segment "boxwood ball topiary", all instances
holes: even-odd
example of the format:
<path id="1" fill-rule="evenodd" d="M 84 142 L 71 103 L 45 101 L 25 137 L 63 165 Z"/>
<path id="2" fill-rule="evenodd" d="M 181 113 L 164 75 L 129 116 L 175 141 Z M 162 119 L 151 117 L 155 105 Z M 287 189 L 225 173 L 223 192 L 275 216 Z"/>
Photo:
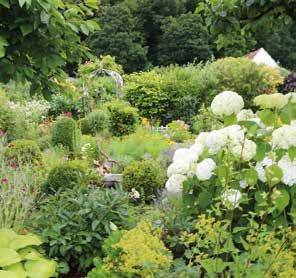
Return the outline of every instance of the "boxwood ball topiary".
<path id="1" fill-rule="evenodd" d="M 75 121 L 71 118 L 67 117 L 60 117 L 56 122 L 53 128 L 52 133 L 52 144 L 55 145 L 62 145 L 66 147 L 72 152 L 76 152 L 79 145 L 80 133 L 80 132 Z"/>
<path id="2" fill-rule="evenodd" d="M 71 161 L 67 161 L 60 164 L 55 167 L 49 172 L 47 180 L 45 184 L 45 191 L 49 192 L 53 192 L 62 191 L 71 188 L 71 189 L 78 186 L 84 187 L 87 183 L 87 177 L 86 172 L 87 168 L 84 161 L 76 160 Z"/>
<path id="3" fill-rule="evenodd" d="M 149 160 L 143 160 L 141 161 L 135 161 L 130 164 L 125 168 L 123 172 L 122 183 L 123 189 L 128 192 L 131 192 L 133 188 L 139 192 L 141 199 L 147 201 L 151 201 L 156 194 L 158 190 L 164 186 L 165 177 L 165 173 L 161 165 Z"/>
<path id="4" fill-rule="evenodd" d="M 19 139 L 20 140 L 15 140 L 10 143 L 7 147 L 4 152 L 4 155 L 7 161 L 11 163 L 32 163 L 37 164 L 41 162 L 42 158 L 40 149 L 38 145 L 35 141 L 31 140 Z"/>

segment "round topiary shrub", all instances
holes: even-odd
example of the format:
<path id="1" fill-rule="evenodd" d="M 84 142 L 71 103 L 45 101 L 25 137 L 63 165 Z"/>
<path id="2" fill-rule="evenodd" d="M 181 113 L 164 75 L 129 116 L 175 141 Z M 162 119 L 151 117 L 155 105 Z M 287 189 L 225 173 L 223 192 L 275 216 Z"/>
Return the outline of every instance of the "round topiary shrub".
<path id="1" fill-rule="evenodd" d="M 40 149 L 38 145 L 35 141 L 31 140 L 20 139 L 18 140 L 12 141 L 7 147 L 5 150 L 4 155 L 7 161 L 11 163 L 23 164 L 24 163 L 30 163 L 37 164 L 41 162 L 42 158 Z"/>
<path id="2" fill-rule="evenodd" d="M 134 132 L 135 132 L 139 119 L 138 111 L 136 108 L 132 107 L 127 103 L 123 101 L 122 101 L 117 100 L 106 103 L 106 107 L 110 114 L 110 130 L 113 135 L 117 136 L 121 136 L 130 134 Z"/>
<path id="3" fill-rule="evenodd" d="M 108 129 L 109 123 L 109 117 L 107 113 L 105 111 L 101 110 L 95 110 L 90 113 L 84 118 L 79 122 L 82 134 L 86 134 L 95 135 L 104 131 Z"/>
<path id="4" fill-rule="evenodd" d="M 79 146 L 80 132 L 75 121 L 71 118 L 67 117 L 60 117 L 56 122 L 53 128 L 52 133 L 52 144 L 55 145 L 62 145 L 68 148 L 70 152 L 77 152 L 78 146 Z"/>
<path id="5" fill-rule="evenodd" d="M 150 201 L 153 199 L 159 189 L 163 187 L 165 179 L 165 175 L 164 171 L 160 165 L 152 161 L 146 160 L 140 161 L 135 161 L 126 167 L 123 173 L 122 182 L 123 189 L 128 192 L 134 193 L 137 191 L 140 195 L 138 199 L 141 198 L 141 200 Z M 136 197 L 137 199 L 137 195 L 133 195 Z"/>
<path id="6" fill-rule="evenodd" d="M 87 180 L 87 167 L 84 161 L 76 160 L 71 161 L 67 161 L 60 164 L 55 167 L 49 172 L 45 186 L 46 191 L 53 192 L 61 191 L 79 186 L 83 187 L 86 186 Z"/>

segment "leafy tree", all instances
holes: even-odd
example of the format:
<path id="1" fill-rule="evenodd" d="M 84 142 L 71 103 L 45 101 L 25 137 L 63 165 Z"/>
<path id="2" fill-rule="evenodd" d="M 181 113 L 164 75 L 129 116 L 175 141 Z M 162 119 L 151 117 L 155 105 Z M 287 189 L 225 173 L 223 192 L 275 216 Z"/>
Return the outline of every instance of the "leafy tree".
<path id="1" fill-rule="evenodd" d="M 247 50 L 251 49 L 257 45 L 256 37 L 254 35 L 258 32 L 270 32 L 276 30 L 282 26 L 289 24 L 292 20 L 296 20 L 296 0 L 275 0 L 271 1 L 253 0 L 242 1 L 236 0 L 205 0 L 200 1 L 196 9 L 196 13 L 202 14 L 206 21 L 215 40 L 218 52 L 221 55 L 243 55 Z"/>
<path id="2" fill-rule="evenodd" d="M 199 61 L 208 59 L 211 54 L 210 38 L 207 29 L 203 23 L 202 18 L 198 15 L 189 13 L 176 17 L 168 17 L 163 20 L 161 27 L 163 33 L 160 37 L 160 41 L 158 47 L 158 61 L 160 65 L 177 64 L 184 64 L 195 60 Z"/>
<path id="3" fill-rule="evenodd" d="M 95 21 L 87 19 L 93 15 L 93 11 L 97 9 L 97 1 L 93 0 L 78 1 L 24 0 L 0 0 L 0 82 L 6 82 L 12 79 L 20 81 L 27 80 L 31 81 L 34 89 L 40 88 L 51 84 L 52 78 L 63 74 L 63 70 L 67 62 L 77 62 L 88 53 L 88 49 L 81 43 L 81 36 L 86 36 L 99 27 Z"/>
<path id="4" fill-rule="evenodd" d="M 147 47 L 143 46 L 145 41 L 142 34 L 139 31 L 139 23 L 135 17 L 132 14 L 129 6 L 123 3 L 117 5 L 104 7 L 100 16 L 100 21 L 101 29 L 92 34 L 89 39 L 89 44 L 91 48 L 96 55 L 110 55 L 115 56 L 118 63 L 122 65 L 127 72 L 137 71 L 145 68 L 148 62 L 147 57 Z"/>

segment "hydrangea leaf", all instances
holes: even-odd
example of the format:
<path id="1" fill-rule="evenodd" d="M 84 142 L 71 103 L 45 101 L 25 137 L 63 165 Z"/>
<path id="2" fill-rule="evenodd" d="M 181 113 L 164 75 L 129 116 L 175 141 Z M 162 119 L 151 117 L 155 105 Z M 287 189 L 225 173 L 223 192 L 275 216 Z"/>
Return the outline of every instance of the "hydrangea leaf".
<path id="1" fill-rule="evenodd" d="M 0 267 L 8 266 L 12 264 L 17 263 L 21 261 L 21 257 L 19 255 L 15 250 L 8 248 L 0 248 Z"/>
<path id="2" fill-rule="evenodd" d="M 27 276 L 31 278 L 47 278 L 51 277 L 55 274 L 56 268 L 56 262 L 52 260 L 42 259 L 38 259 L 40 260 L 28 260 L 25 264 L 25 268 Z"/>
<path id="3" fill-rule="evenodd" d="M 0 229 L 0 248 L 8 248 L 10 243 L 11 243 L 14 238 L 18 236 L 17 235 L 13 230 L 9 229 Z"/>
<path id="4" fill-rule="evenodd" d="M 270 186 L 273 186 L 279 183 L 281 180 L 283 176 L 283 173 L 280 167 L 276 165 L 273 165 L 266 167 L 265 171 L 267 180 Z"/>
<path id="5" fill-rule="evenodd" d="M 29 235 L 17 235 L 17 237 L 11 242 L 9 246 L 11 249 L 18 250 L 24 248 L 28 246 L 38 246 L 42 244 L 42 241 L 36 235 L 32 235 L 28 234 Z"/>
<path id="6" fill-rule="evenodd" d="M 248 169 L 245 173 L 245 178 L 247 182 L 247 184 L 251 186 L 255 186 L 256 185 L 258 180 L 258 176 L 257 171 L 253 168 Z"/>
<path id="7" fill-rule="evenodd" d="M 43 257 L 38 251 L 31 247 L 27 247 L 23 249 L 18 252 L 22 259 L 23 260 L 37 260 Z"/>
<path id="8" fill-rule="evenodd" d="M 296 157 L 296 147 L 290 147 L 288 150 L 288 154 L 292 162 Z"/>
<path id="9" fill-rule="evenodd" d="M 16 274 L 18 278 L 25 278 L 27 277 L 22 263 L 18 263 L 14 264 L 4 268 L 4 270 L 12 272 Z"/>
<path id="10" fill-rule="evenodd" d="M 15 273 L 11 271 L 0 270 L 0 278 L 20 278 L 17 273 Z"/>
<path id="11" fill-rule="evenodd" d="M 275 199 L 275 205 L 279 212 L 282 212 L 289 204 L 290 199 L 289 194 L 286 190 L 280 190 L 281 194 Z"/>
<path id="12" fill-rule="evenodd" d="M 264 124 L 268 126 L 274 126 L 277 121 L 277 117 L 276 115 L 273 111 L 269 110 L 261 110 L 263 111 L 259 111 L 258 114 L 259 117 Z"/>

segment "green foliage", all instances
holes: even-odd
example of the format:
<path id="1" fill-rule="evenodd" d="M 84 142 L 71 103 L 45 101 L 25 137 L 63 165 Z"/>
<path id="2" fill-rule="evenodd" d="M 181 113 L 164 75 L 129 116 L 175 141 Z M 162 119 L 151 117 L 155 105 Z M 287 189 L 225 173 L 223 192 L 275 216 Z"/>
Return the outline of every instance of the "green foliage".
<path id="1" fill-rule="evenodd" d="M 88 135 L 82 135 L 81 140 L 81 144 L 80 153 L 82 158 L 87 160 L 91 163 L 93 163 L 93 160 L 98 160 L 101 158 L 101 154 L 98 147 L 96 138 Z"/>
<path id="2" fill-rule="evenodd" d="M 27 80 L 31 81 L 33 85 L 32 89 L 45 89 L 49 86 L 56 86 L 55 82 L 52 77 L 58 76 L 62 76 L 64 67 L 66 63 L 75 63 L 88 54 L 88 49 L 81 42 L 80 34 L 88 35 L 91 32 L 98 29 L 98 25 L 94 20 L 88 19 L 98 7 L 96 2 L 90 1 L 75 3 L 71 1 L 47 1 L 35 0 L 29 1 L 5 0 L 0 3 L 1 7 L 0 18 L 1 18 L 0 55 L 1 59 L 0 63 L 1 73 L 0 81 L 6 82 L 11 79 L 18 80 Z"/>
<path id="3" fill-rule="evenodd" d="M 49 257 L 57 257 L 61 263 L 65 263 L 75 270 L 85 271 L 92 265 L 94 257 L 102 255 L 102 246 L 104 239 L 110 235 L 113 229 L 117 227 L 125 228 L 126 222 L 128 203 L 128 196 L 121 191 L 113 189 L 91 189 L 86 192 L 78 190 L 68 190 L 56 195 L 49 197 L 43 202 L 37 215 L 36 215 L 33 223 L 39 233 L 45 241 L 45 246 L 49 253 Z"/>
<path id="4" fill-rule="evenodd" d="M 147 72 L 132 74 L 127 77 L 127 84 L 125 90 L 125 97 L 131 104 L 139 109 L 140 115 L 154 121 L 160 121 L 165 124 L 173 120 L 181 119 L 187 121 L 197 112 L 199 106 L 203 99 L 203 94 L 201 74 L 201 66 L 190 65 L 186 67 L 173 66 L 158 69 Z"/>
<path id="5" fill-rule="evenodd" d="M 124 4 L 119 4 L 111 7 L 107 6 L 103 7 L 100 16 L 100 22 L 101 28 L 90 36 L 89 41 L 90 47 L 97 56 L 109 54 L 116 57 L 116 59 L 123 67 L 125 71 L 130 72 L 140 70 L 145 68 L 147 64 L 147 49 L 143 46 L 144 42 L 144 36 L 138 31 L 139 23 L 136 17 L 132 15 L 130 8 Z"/>
<path id="6" fill-rule="evenodd" d="M 269 94 L 277 92 L 277 87 L 283 82 L 283 78 L 278 70 L 262 65 L 258 65 L 246 58 L 224 58 L 216 61 L 205 66 L 202 73 L 203 87 L 204 85 L 203 91 L 206 92 L 204 99 L 207 103 L 212 100 L 215 95 L 225 90 L 231 90 L 240 93 L 243 97 L 247 107 L 252 105 L 251 101 L 257 95 L 265 93 Z"/>
<path id="7" fill-rule="evenodd" d="M 182 121 L 173 121 L 167 125 L 168 130 L 168 134 L 171 140 L 178 142 L 183 142 L 189 139 L 190 139 L 191 135 L 189 131 L 188 130 L 189 127 Z"/>
<path id="8" fill-rule="evenodd" d="M 152 200 L 160 189 L 163 188 L 165 176 L 163 168 L 158 164 L 152 161 L 147 160 L 135 161 L 130 164 L 124 169 L 122 179 L 122 184 L 124 191 L 131 192 L 133 188 L 139 192 L 141 200 L 144 200 L 148 202 Z"/>
<path id="9" fill-rule="evenodd" d="M 70 152 L 76 153 L 79 145 L 80 137 L 80 130 L 78 130 L 76 122 L 72 118 L 66 117 L 60 117 L 55 123 L 52 130 L 52 142 L 53 146 L 60 145 L 67 147 Z"/>
<path id="10" fill-rule="evenodd" d="M 134 160 L 139 160 L 144 158 L 149 157 L 153 159 L 157 159 L 165 149 L 169 148 L 173 143 L 173 142 L 164 137 L 161 133 L 156 132 L 141 128 L 138 128 L 136 132 L 122 138 L 115 138 L 108 142 L 106 148 L 108 152 L 112 158 L 120 163 L 128 163 Z"/>
<path id="11" fill-rule="evenodd" d="M 49 173 L 46 181 L 44 187 L 47 192 L 56 192 L 63 191 L 69 188 L 80 187 L 85 187 L 87 182 L 86 173 L 86 164 L 82 161 L 76 160 L 68 161 L 61 163 L 53 168 Z"/>
<path id="12" fill-rule="evenodd" d="M 160 239 L 161 234 L 159 230 L 154 228 L 150 222 L 146 221 L 141 221 L 136 227 L 129 231 L 119 232 L 115 232 L 111 236 L 112 240 L 111 241 L 112 244 L 108 243 L 108 248 L 103 249 L 107 255 L 104 259 L 103 264 L 97 261 L 96 266 L 88 275 L 89 278 L 96 277 L 131 277 L 135 276 L 146 277 L 150 277 L 156 275 L 161 271 L 168 271 L 172 262 L 172 257 L 170 251 L 168 250 Z M 104 274 L 107 276 L 94 276 L 97 274 L 103 275 Z"/>
<path id="13" fill-rule="evenodd" d="M 20 164 L 25 163 L 39 164 L 41 161 L 41 152 L 39 147 L 35 141 L 30 140 L 20 139 L 21 140 L 17 140 L 10 142 L 5 150 L 4 155 L 7 162 Z"/>
<path id="14" fill-rule="evenodd" d="M 93 110 L 93 111 L 86 115 L 87 116 L 79 121 L 81 122 L 79 122 L 82 134 L 86 134 L 95 135 L 99 133 L 101 133 L 108 130 L 109 124 L 109 115 L 103 110 Z"/>
<path id="15" fill-rule="evenodd" d="M 29 234 L 25 235 L 20 235 L 16 234 L 13 230 L 7 229 L 0 229 L 0 274 L 3 277 L 37 277 L 48 278 L 54 276 L 56 273 L 56 261 L 46 259 L 37 249 L 42 243 L 42 242 L 37 236 Z"/>
<path id="16" fill-rule="evenodd" d="M 180 64 L 180 65 L 199 61 L 206 61 L 211 55 L 210 37 L 207 29 L 202 19 L 198 14 L 187 13 L 177 17 L 167 17 L 162 21 L 161 26 L 162 33 L 159 40 L 157 57 L 159 65 Z"/>
<path id="17" fill-rule="evenodd" d="M 136 108 L 132 107 L 127 103 L 123 101 L 119 100 L 113 100 L 113 101 L 106 103 L 105 106 L 109 113 L 110 117 L 110 131 L 113 135 L 117 136 L 121 136 L 130 134 L 134 132 L 135 131 L 138 124 L 139 119 L 138 112 Z"/>

